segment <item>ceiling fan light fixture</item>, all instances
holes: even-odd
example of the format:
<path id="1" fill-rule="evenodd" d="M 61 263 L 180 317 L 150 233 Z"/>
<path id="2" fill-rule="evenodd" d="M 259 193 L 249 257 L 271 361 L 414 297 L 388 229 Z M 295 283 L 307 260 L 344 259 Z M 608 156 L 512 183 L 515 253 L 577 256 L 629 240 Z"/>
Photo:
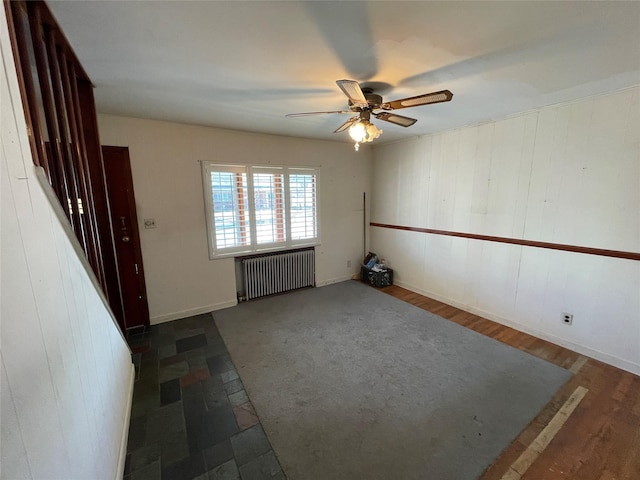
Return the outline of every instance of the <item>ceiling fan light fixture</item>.
<path id="1" fill-rule="evenodd" d="M 358 143 L 364 141 L 366 134 L 366 129 L 364 125 L 361 121 L 356 121 L 349 129 L 349 135 L 354 141 Z"/>
<path id="2" fill-rule="evenodd" d="M 353 123 L 349 129 L 349 134 L 355 143 L 354 147 L 357 152 L 359 149 L 359 144 L 371 142 L 382 134 L 383 131 L 367 120 L 360 120 Z"/>

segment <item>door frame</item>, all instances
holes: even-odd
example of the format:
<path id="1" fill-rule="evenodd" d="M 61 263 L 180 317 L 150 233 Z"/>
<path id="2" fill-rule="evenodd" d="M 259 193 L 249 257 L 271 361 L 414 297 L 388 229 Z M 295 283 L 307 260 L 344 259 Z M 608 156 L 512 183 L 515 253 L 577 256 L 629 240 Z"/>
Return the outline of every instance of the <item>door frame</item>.
<path id="1" fill-rule="evenodd" d="M 114 256 L 118 270 L 118 289 L 122 304 L 122 322 L 126 334 L 127 329 L 141 326 L 148 327 L 150 323 L 150 319 L 146 289 L 146 284 L 140 237 L 132 174 L 129 151 L 128 147 L 102 145 L 101 149 L 105 173 L 104 178 L 107 201 L 109 206 L 111 221 L 110 227 L 113 239 Z M 109 179 L 106 173 L 106 165 L 108 155 L 122 155 L 125 165 L 125 179 L 126 185 L 117 186 L 125 189 L 130 215 L 130 244 L 133 248 L 134 259 L 137 266 L 138 291 L 142 292 L 140 296 L 143 321 L 134 325 L 126 317 L 126 297 L 123 291 L 123 283 L 121 278 L 124 273 L 120 271 L 120 265 L 118 257 L 118 239 L 120 234 L 117 219 L 114 215 L 109 194 Z"/>

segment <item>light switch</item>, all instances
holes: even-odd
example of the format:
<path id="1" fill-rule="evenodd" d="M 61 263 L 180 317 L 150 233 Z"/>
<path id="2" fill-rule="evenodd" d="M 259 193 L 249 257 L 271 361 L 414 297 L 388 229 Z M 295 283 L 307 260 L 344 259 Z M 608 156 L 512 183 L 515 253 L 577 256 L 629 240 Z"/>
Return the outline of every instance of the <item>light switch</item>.
<path id="1" fill-rule="evenodd" d="M 157 221 L 153 218 L 148 218 L 150 219 L 144 219 L 144 225 L 145 229 L 150 229 L 155 228 L 157 227 L 156 222 Z"/>

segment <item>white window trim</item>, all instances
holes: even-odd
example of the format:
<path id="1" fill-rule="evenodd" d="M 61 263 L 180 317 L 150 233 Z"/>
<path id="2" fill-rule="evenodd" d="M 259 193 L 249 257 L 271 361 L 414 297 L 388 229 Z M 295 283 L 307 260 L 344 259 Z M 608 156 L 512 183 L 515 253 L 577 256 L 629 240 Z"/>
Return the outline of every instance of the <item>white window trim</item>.
<path id="1" fill-rule="evenodd" d="M 248 255 L 250 254 L 272 252 L 304 247 L 321 245 L 320 208 L 320 167 L 254 165 L 222 164 L 211 161 L 200 161 L 202 174 L 205 213 L 209 258 L 211 260 Z M 215 234 L 215 224 L 211 183 L 211 171 L 238 173 L 245 173 L 247 178 L 248 212 L 250 231 L 250 245 L 217 249 Z M 286 241 L 282 242 L 266 244 L 256 244 L 255 203 L 253 181 L 253 173 L 261 173 L 282 173 L 284 177 L 284 186 L 283 184 L 286 217 L 285 228 Z M 316 213 L 315 225 L 316 229 L 316 238 L 310 239 L 291 240 L 290 190 L 289 175 L 309 173 L 314 174 L 316 187 L 315 193 Z"/>

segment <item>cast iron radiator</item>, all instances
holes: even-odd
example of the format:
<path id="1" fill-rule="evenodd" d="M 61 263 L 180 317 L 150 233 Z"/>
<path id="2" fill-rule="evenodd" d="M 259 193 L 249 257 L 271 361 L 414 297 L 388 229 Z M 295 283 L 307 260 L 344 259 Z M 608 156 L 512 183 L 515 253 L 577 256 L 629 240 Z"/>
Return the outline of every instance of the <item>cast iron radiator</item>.
<path id="1" fill-rule="evenodd" d="M 315 249 L 306 249 L 265 255 L 242 259 L 242 267 L 244 278 L 245 294 L 246 300 L 315 285 Z"/>

